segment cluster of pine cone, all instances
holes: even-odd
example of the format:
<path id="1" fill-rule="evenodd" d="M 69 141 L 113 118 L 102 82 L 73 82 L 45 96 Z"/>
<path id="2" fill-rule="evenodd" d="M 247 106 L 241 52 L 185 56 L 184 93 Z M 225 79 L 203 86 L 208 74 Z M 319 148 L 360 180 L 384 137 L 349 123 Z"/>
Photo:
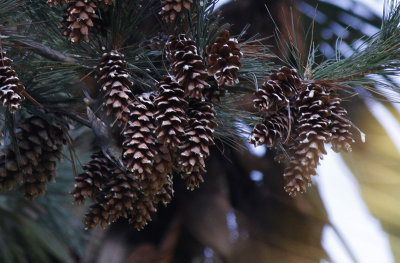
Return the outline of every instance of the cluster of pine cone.
<path id="1" fill-rule="evenodd" d="M 206 172 L 205 161 L 210 154 L 210 147 L 214 144 L 215 113 L 212 101 L 219 101 L 221 86 L 232 85 L 238 81 L 237 73 L 240 67 L 240 59 L 242 55 L 237 47 L 237 41 L 229 36 L 229 32 L 224 32 L 214 44 L 208 48 L 208 65 L 211 70 L 207 73 L 202 57 L 198 54 L 196 43 L 184 35 L 170 36 L 166 44 L 167 57 L 176 76 L 166 76 L 158 83 L 154 92 L 137 94 L 134 82 L 127 70 L 127 64 L 122 53 L 116 50 L 104 54 L 98 67 L 98 81 L 101 91 L 101 106 L 105 111 L 105 115 L 113 121 L 109 124 L 113 127 L 120 127 L 123 138 L 116 140 L 122 143 L 122 151 L 119 157 L 108 153 L 104 149 L 92 156 L 92 160 L 84 168 L 84 172 L 77 177 L 75 188 L 72 192 L 76 202 L 81 203 L 88 197 L 94 201 L 86 217 L 86 227 L 93 227 L 98 224 L 104 226 L 122 217 L 127 219 L 137 228 L 141 230 L 150 219 L 150 215 L 160 202 L 165 204 L 169 203 L 173 195 L 172 180 L 173 174 L 179 174 L 185 180 L 188 189 L 196 189 L 203 180 L 203 176 Z M 214 76 L 218 83 L 215 87 L 210 86 L 206 79 L 210 76 Z"/>
<path id="2" fill-rule="evenodd" d="M 114 2 L 116 0 L 47 0 L 47 3 L 51 6 L 67 4 L 67 7 L 64 15 L 60 27 L 63 31 L 63 35 L 73 42 L 78 42 L 82 40 L 87 41 L 89 40 L 89 33 L 96 29 L 96 24 L 99 24 L 99 18 L 98 16 L 99 8 L 106 7 Z"/>
<path id="3" fill-rule="evenodd" d="M 316 169 L 320 160 L 326 152 L 324 144 L 331 143 L 334 151 L 351 151 L 351 145 L 354 141 L 351 131 L 351 125 L 347 118 L 347 111 L 340 106 L 341 100 L 335 92 L 326 85 L 311 81 L 301 80 L 296 70 L 284 67 L 270 75 L 268 79 L 255 94 L 254 105 L 264 116 L 261 122 L 256 125 L 251 134 L 250 142 L 256 145 L 265 145 L 270 148 L 277 148 L 276 161 L 286 163 L 284 178 L 286 184 L 285 189 L 291 196 L 295 196 L 298 192 L 305 192 L 307 185 L 311 183 L 310 175 L 316 175 Z"/>

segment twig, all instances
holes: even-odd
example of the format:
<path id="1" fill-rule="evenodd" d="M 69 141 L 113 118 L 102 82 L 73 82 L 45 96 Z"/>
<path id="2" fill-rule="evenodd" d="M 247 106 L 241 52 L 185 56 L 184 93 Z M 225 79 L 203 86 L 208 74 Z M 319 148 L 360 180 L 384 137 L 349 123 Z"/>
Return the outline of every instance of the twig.
<path id="1" fill-rule="evenodd" d="M 49 59 L 56 61 L 72 63 L 76 63 L 78 61 L 75 59 L 67 56 L 58 51 L 48 47 L 40 43 L 38 43 L 32 40 L 26 39 L 20 40 L 18 39 L 14 41 L 24 47 L 32 48 L 33 49 L 40 55 Z"/>

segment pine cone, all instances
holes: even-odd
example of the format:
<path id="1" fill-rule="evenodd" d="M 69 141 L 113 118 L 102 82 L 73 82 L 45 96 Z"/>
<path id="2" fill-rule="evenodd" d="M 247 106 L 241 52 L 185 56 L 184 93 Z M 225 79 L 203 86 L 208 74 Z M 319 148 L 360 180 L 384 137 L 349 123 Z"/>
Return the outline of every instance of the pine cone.
<path id="1" fill-rule="evenodd" d="M 83 167 L 84 172 L 75 177 L 75 187 L 71 193 L 74 197 L 76 203 L 84 203 L 87 196 L 94 201 L 96 201 L 96 197 L 103 191 L 105 185 L 109 179 L 111 173 L 110 168 L 112 166 L 111 162 L 107 159 L 101 151 L 92 154 L 90 162 Z"/>
<path id="2" fill-rule="evenodd" d="M 20 190 L 25 193 L 25 197 L 30 200 L 40 195 L 44 195 L 47 186 L 45 181 L 53 181 L 56 174 L 56 161 L 61 158 L 63 145 L 65 142 L 64 132 L 61 126 L 55 123 L 49 123 L 39 117 L 34 116 L 23 121 L 19 126 L 21 130 L 17 133 L 18 147 L 20 157 L 19 161 L 15 149 L 11 146 L 6 148 L 1 157 L 5 162 L 0 168 L 0 189 L 5 188 L 11 190 L 15 184 L 23 184 Z"/>
<path id="3" fill-rule="evenodd" d="M 207 172 L 204 166 L 198 165 L 197 167 L 196 165 L 190 173 L 184 173 L 182 174 L 182 178 L 185 180 L 187 189 L 192 190 L 192 191 L 195 189 L 200 187 L 200 184 L 204 182 L 203 174 L 204 176 Z"/>
<path id="4" fill-rule="evenodd" d="M 102 92 L 103 92 L 107 109 L 107 116 L 111 115 L 115 117 L 115 122 L 119 125 L 124 125 L 127 123 L 129 116 L 129 106 L 132 102 L 131 101 L 132 93 L 130 88 L 134 85 L 126 68 L 126 62 L 123 54 L 115 50 L 111 51 L 111 52 L 103 54 L 101 61 L 98 67 L 98 82 L 101 86 Z"/>
<path id="5" fill-rule="evenodd" d="M 179 16 L 183 16 L 184 14 L 185 9 L 189 11 L 190 7 L 193 2 L 193 0 L 166 0 L 162 1 L 162 9 L 160 13 L 160 15 L 162 15 L 164 19 L 167 23 L 175 21 L 175 19 Z"/>
<path id="6" fill-rule="evenodd" d="M 154 159 L 154 167 L 155 173 L 164 174 L 170 174 L 172 171 L 173 162 L 172 160 L 173 158 L 170 151 L 167 146 L 168 145 L 157 143 L 156 147 L 157 149 L 157 153 Z"/>
<path id="7" fill-rule="evenodd" d="M 97 203 L 91 206 L 85 218 L 85 223 L 87 228 L 95 227 L 98 223 L 103 228 L 109 224 L 116 221 L 121 218 L 125 218 L 138 229 L 142 229 L 151 219 L 150 213 L 156 211 L 152 197 L 144 194 L 141 190 L 140 183 L 135 175 L 129 172 L 125 172 L 111 164 L 108 168 L 112 173 L 104 189 L 96 196 Z"/>
<path id="8" fill-rule="evenodd" d="M 183 174 L 183 178 L 187 179 L 187 187 L 191 189 L 198 186 L 203 181 L 201 175 L 205 173 L 205 160 L 210 154 L 209 147 L 214 145 L 213 133 L 216 126 L 215 120 L 215 112 L 212 105 L 210 103 L 202 101 L 191 101 L 189 105 L 188 114 L 189 122 L 187 128 L 185 129 L 186 133 L 186 139 L 180 147 L 180 151 L 179 166 Z"/>
<path id="9" fill-rule="evenodd" d="M 318 85 L 307 85 L 300 94 L 295 103 L 299 112 L 295 129 L 297 136 L 292 146 L 288 151 L 291 159 L 288 166 L 285 170 L 284 177 L 286 184 L 285 190 L 292 196 L 295 196 L 297 192 L 305 192 L 307 184 L 311 183 L 310 175 L 316 175 L 315 170 L 319 163 L 319 159 L 326 153 L 324 145 L 329 139 L 330 135 L 329 128 L 329 119 L 330 113 L 329 108 L 329 95 L 324 88 Z"/>
<path id="10" fill-rule="evenodd" d="M 160 164 L 159 161 L 163 161 L 158 154 L 156 147 L 155 128 L 154 123 L 154 106 L 149 93 L 138 96 L 136 101 L 133 102 L 131 109 L 130 119 L 124 134 L 125 139 L 123 143 L 124 152 L 123 153 L 123 160 L 127 168 L 139 178 L 144 191 L 148 194 L 156 194 L 161 187 L 165 184 L 167 175 L 159 172 L 153 168 L 158 168 Z"/>
<path id="11" fill-rule="evenodd" d="M 351 152 L 352 150 L 351 144 L 355 142 L 353 135 L 350 130 L 352 125 L 347 121 L 347 111 L 340 106 L 341 101 L 342 100 L 335 95 L 331 95 L 330 104 L 329 108 L 331 112 L 330 121 L 330 126 L 329 128 L 332 135 L 330 141 L 332 144 L 332 149 L 336 152 L 346 151 L 347 152 Z"/>
<path id="12" fill-rule="evenodd" d="M 88 229 L 93 228 L 98 225 L 99 225 L 103 228 L 104 228 L 112 222 L 109 219 L 109 215 L 108 208 L 105 204 L 101 203 L 95 203 L 89 207 L 89 211 L 88 212 L 85 216 L 85 229 Z"/>
<path id="13" fill-rule="evenodd" d="M 16 112 L 21 106 L 21 102 L 26 98 L 21 94 L 25 88 L 16 75 L 16 72 L 12 69 L 11 64 L 12 64 L 12 60 L 6 57 L 4 52 L 0 52 L 0 99 L 2 102 L 4 107 L 7 107 L 10 112 Z"/>
<path id="14" fill-rule="evenodd" d="M 161 203 L 165 206 L 169 203 L 170 203 L 174 194 L 173 186 L 173 182 L 171 177 L 169 176 L 168 175 L 166 184 L 160 189 L 159 194 L 158 192 L 154 198 L 154 202 L 157 203 Z"/>
<path id="15" fill-rule="evenodd" d="M 270 116 L 265 117 L 262 123 L 257 124 L 254 128 L 251 134 L 250 142 L 256 146 L 265 144 L 268 148 L 275 146 L 279 142 L 285 142 L 287 138 L 293 124 L 293 117 L 289 118 L 288 113 L 283 111 L 278 111 L 280 112 L 275 113 Z"/>
<path id="16" fill-rule="evenodd" d="M 157 86 L 159 93 L 154 102 L 156 109 L 155 117 L 157 125 L 157 129 L 156 130 L 158 142 L 167 146 L 167 147 L 173 154 L 181 143 L 181 139 L 185 134 L 184 129 L 187 121 L 185 111 L 188 104 L 184 97 L 184 91 L 172 77 L 165 77 Z"/>
<path id="17" fill-rule="evenodd" d="M 231 38 L 228 30 L 224 30 L 219 37 L 218 37 L 213 45 L 207 47 L 207 56 L 206 61 L 209 67 L 208 72 L 209 76 L 214 76 L 214 77 L 218 83 L 218 86 L 233 86 L 239 82 L 238 78 L 237 73 L 241 67 L 240 61 L 243 55 L 237 46 L 238 42 L 236 38 Z"/>
<path id="18" fill-rule="evenodd" d="M 185 93 L 189 98 L 198 99 L 202 99 L 204 90 L 209 88 L 209 84 L 205 81 L 207 77 L 202 59 L 199 55 L 197 50 L 196 43 L 181 33 L 178 37 L 170 36 L 166 45 L 167 54 L 167 58 L 172 62 L 171 66 L 172 70 L 176 72 L 176 79 L 179 85 L 185 88 Z"/>
<path id="19" fill-rule="evenodd" d="M 68 4 L 67 10 L 63 16 L 63 20 L 60 26 L 60 29 L 64 30 L 63 35 L 67 37 L 70 40 L 75 43 L 82 40 L 89 41 L 89 33 L 93 28 L 98 17 L 96 13 L 97 7 L 94 0 L 70 0 Z"/>
<path id="20" fill-rule="evenodd" d="M 140 186 L 138 182 L 133 174 L 128 172 L 124 172 L 118 168 L 114 170 L 105 190 L 107 203 L 107 207 L 109 208 L 109 215 L 110 221 L 115 221 L 121 217 L 128 218 L 128 214 L 130 210 L 134 209 L 134 204 L 141 196 L 140 190 Z"/>
<path id="21" fill-rule="evenodd" d="M 149 196 L 143 195 L 137 201 L 134 205 L 134 209 L 130 211 L 129 218 L 129 223 L 135 226 L 135 228 L 139 230 L 144 228 L 148 223 L 151 219 L 151 213 L 157 212 L 156 211 L 156 209 L 154 205 L 154 202 Z"/>
<path id="22" fill-rule="evenodd" d="M 279 109 L 287 106 L 290 100 L 295 94 L 300 84 L 300 77 L 295 69 L 290 69 L 287 67 L 282 67 L 278 72 L 271 74 L 266 82 L 262 86 L 255 94 L 255 99 L 253 100 L 255 107 L 262 111 L 269 111 L 274 112 L 279 110 Z"/>

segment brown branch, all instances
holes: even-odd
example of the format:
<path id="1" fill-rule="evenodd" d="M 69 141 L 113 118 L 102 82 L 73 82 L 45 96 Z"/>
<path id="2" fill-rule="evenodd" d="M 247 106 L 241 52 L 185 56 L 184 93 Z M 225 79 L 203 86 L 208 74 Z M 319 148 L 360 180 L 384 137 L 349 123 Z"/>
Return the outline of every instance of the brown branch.
<path id="1" fill-rule="evenodd" d="M 38 43 L 32 40 L 26 39 L 17 39 L 13 41 L 24 47 L 30 48 L 34 50 L 40 55 L 51 60 L 55 61 L 71 63 L 75 63 L 78 61 L 75 59 L 67 56 L 58 51 L 44 45 L 40 43 Z"/>

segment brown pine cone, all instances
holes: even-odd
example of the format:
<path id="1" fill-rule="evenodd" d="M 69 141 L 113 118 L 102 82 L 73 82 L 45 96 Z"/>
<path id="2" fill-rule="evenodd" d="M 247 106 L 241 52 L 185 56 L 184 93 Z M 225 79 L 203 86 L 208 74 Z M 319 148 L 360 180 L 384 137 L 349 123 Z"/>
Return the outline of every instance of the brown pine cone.
<path id="1" fill-rule="evenodd" d="M 209 147 L 215 144 L 213 134 L 216 126 L 215 119 L 215 112 L 212 105 L 210 103 L 202 101 L 191 101 L 189 105 L 188 114 L 188 118 L 189 120 L 188 125 L 185 130 L 186 132 L 186 139 L 182 145 L 180 146 L 179 167 L 182 173 L 183 178 L 188 179 L 187 183 L 187 187 L 193 189 L 193 187 L 197 186 L 203 181 L 201 175 L 205 173 L 205 160 L 210 154 Z M 194 176 L 191 176 L 192 172 Z"/>
<path id="2" fill-rule="evenodd" d="M 96 197 L 103 191 L 105 185 L 109 179 L 111 172 L 109 167 L 112 167 L 111 163 L 104 155 L 101 151 L 94 153 L 91 157 L 91 161 L 83 167 L 84 172 L 80 174 L 75 177 L 75 186 L 70 194 L 74 196 L 74 202 L 83 204 L 85 202 L 85 198 L 88 197 L 94 201 L 96 201 Z"/>
<path id="3" fill-rule="evenodd" d="M 115 50 L 111 51 L 111 52 L 103 54 L 101 61 L 98 67 L 98 82 L 101 86 L 101 89 L 104 95 L 105 103 L 107 110 L 107 115 L 115 117 L 115 124 L 125 126 L 129 118 L 129 106 L 132 102 L 131 101 L 132 93 L 130 88 L 134 85 L 126 68 L 126 62 L 123 54 Z"/>
<path id="4" fill-rule="evenodd" d="M 241 63 L 240 61 L 243 55 L 240 50 L 237 46 L 238 42 L 236 38 L 231 38 L 228 30 L 224 30 L 212 45 L 207 47 L 207 54 L 206 61 L 209 67 L 208 72 L 208 76 L 214 76 L 219 86 L 233 86 L 239 82 L 237 74 L 241 67 Z"/>
<path id="5" fill-rule="evenodd" d="M 184 130 L 187 121 L 186 114 L 186 108 L 188 104 L 184 97 L 184 91 L 172 77 L 165 77 L 162 81 L 157 84 L 157 88 L 159 93 L 154 102 L 156 109 L 155 118 L 157 126 L 156 131 L 158 142 L 165 145 L 173 153 L 176 151 L 181 142 L 181 138 L 186 134 Z"/>
<path id="6" fill-rule="evenodd" d="M 295 196 L 297 192 L 305 192 L 307 185 L 311 183 L 310 175 L 315 175 L 319 161 L 326 153 L 324 145 L 329 139 L 330 135 L 329 126 L 329 118 L 330 114 L 329 107 L 329 94 L 322 86 L 309 84 L 304 89 L 300 94 L 295 104 L 299 112 L 294 130 L 297 135 L 295 139 L 296 143 L 293 143 L 291 148 L 288 151 L 291 159 L 288 166 L 285 170 L 284 177 L 286 184 L 285 189 L 291 196 Z"/>
<path id="7" fill-rule="evenodd" d="M 209 88 L 209 84 L 206 82 L 207 74 L 201 57 L 199 56 L 195 42 L 188 38 L 184 34 L 180 34 L 178 37 L 170 36 L 166 44 L 167 58 L 172 62 L 171 67 L 174 72 L 176 72 L 176 79 L 179 85 L 185 88 L 185 95 L 193 99 L 202 99 L 203 95 L 203 91 Z"/>
<path id="8" fill-rule="evenodd" d="M 17 76 L 15 71 L 11 68 L 12 60 L 6 57 L 4 52 L 0 52 L 0 99 L 4 107 L 8 108 L 9 111 L 13 113 L 17 111 L 21 106 L 21 102 L 26 98 L 21 94 L 25 89 L 23 84 L 22 84 Z"/>
<path id="9" fill-rule="evenodd" d="M 130 210 L 134 209 L 135 202 L 141 197 L 140 186 L 137 180 L 133 174 L 129 172 L 125 172 L 118 168 L 113 170 L 112 174 L 104 192 L 109 214 L 109 218 L 110 222 L 115 221 L 122 217 L 127 219 Z"/>
<path id="10" fill-rule="evenodd" d="M 156 211 L 156 209 L 154 205 L 154 200 L 150 197 L 146 195 L 142 195 L 135 203 L 132 210 L 129 211 L 129 223 L 135 226 L 136 229 L 140 230 L 144 228 L 151 220 L 151 213 L 157 212 Z"/>
<path id="11" fill-rule="evenodd" d="M 105 204 L 101 203 L 95 203 L 89 207 L 89 211 L 88 212 L 85 216 L 85 229 L 88 229 L 93 228 L 98 225 L 99 225 L 103 228 L 104 228 L 112 222 L 109 219 L 109 213 L 108 208 Z"/>
<path id="12" fill-rule="evenodd" d="M 353 135 L 351 131 L 351 124 L 347 120 L 347 112 L 344 108 L 340 106 L 341 100 L 337 95 L 331 95 L 330 104 L 329 108 L 331 112 L 329 129 L 332 135 L 330 141 L 332 144 L 332 148 L 335 152 L 339 152 L 343 151 L 348 152 L 352 151 L 351 143 L 352 145 L 355 141 Z"/>
<path id="13" fill-rule="evenodd" d="M 128 171 L 123 171 L 108 160 L 97 160 L 105 163 L 101 163 L 102 168 L 101 169 L 110 173 L 108 177 L 99 184 L 103 185 L 99 188 L 95 186 L 95 190 L 90 193 L 94 195 L 93 201 L 97 202 L 91 206 L 85 217 L 85 222 L 86 228 L 92 228 L 99 224 L 103 228 L 121 218 L 125 218 L 138 229 L 143 228 L 151 219 L 150 214 L 156 211 L 155 206 L 156 198 L 151 195 L 146 195 L 141 188 L 141 183 L 135 175 Z M 100 164 L 92 161 L 90 164 L 97 172 L 99 167 L 93 166 Z"/>
<path id="14" fill-rule="evenodd" d="M 283 143 L 286 141 L 291 129 L 293 125 L 293 117 L 292 115 L 289 122 L 288 112 L 283 111 L 279 111 L 269 116 L 264 117 L 263 122 L 256 125 L 251 133 L 250 142 L 256 146 L 265 144 L 268 148 L 275 146 L 279 142 Z"/>
<path id="15" fill-rule="evenodd" d="M 89 41 L 89 33 L 93 28 L 95 24 L 97 19 L 99 18 L 96 13 L 97 7 L 94 0 L 69 0 L 67 10 L 63 16 L 63 20 L 59 28 L 63 30 L 63 35 L 67 37 L 70 40 L 75 43 L 82 40 Z"/>
<path id="16" fill-rule="evenodd" d="M 189 11 L 192 3 L 193 3 L 193 0 L 165 0 L 163 1 L 162 2 L 162 9 L 160 13 L 163 17 L 166 22 L 169 23 L 175 21 L 178 16 L 182 16 L 184 15 L 184 11 L 187 10 Z"/>
<path id="17" fill-rule="evenodd" d="M 181 34 L 176 37 L 177 36 L 171 35 L 169 36 L 165 46 L 166 56 L 169 62 L 174 63 L 177 59 L 177 55 L 183 50 L 196 54 L 198 53 L 197 50 L 196 42 L 192 40 L 189 38 L 187 38 L 185 34 Z"/>
<path id="18" fill-rule="evenodd" d="M 283 67 L 276 72 L 270 75 L 265 83 L 259 89 L 255 94 L 255 98 L 253 101 L 256 108 L 262 111 L 268 111 L 273 112 L 277 111 L 282 108 L 287 106 L 290 100 L 296 93 L 300 84 L 300 77 L 295 69 L 290 69 L 287 67 Z"/>
<path id="19" fill-rule="evenodd" d="M 140 181 L 133 173 L 125 172 L 118 168 L 114 168 L 111 179 L 108 183 L 105 192 L 105 200 L 106 204 L 102 207 L 107 207 L 108 217 L 108 223 L 114 222 L 120 218 L 124 218 L 129 219 L 129 223 L 134 225 L 139 230 L 143 228 L 151 219 L 151 213 L 156 211 L 153 196 L 145 194 L 141 189 Z"/>
<path id="20" fill-rule="evenodd" d="M 203 174 L 204 175 L 205 175 L 207 171 L 206 171 L 205 167 L 199 165 L 199 166 L 194 167 L 194 169 L 189 173 L 184 173 L 182 174 L 182 178 L 185 180 L 187 189 L 192 190 L 192 191 L 195 189 L 200 187 L 200 184 L 204 182 Z"/>
<path id="21" fill-rule="evenodd" d="M 152 174 L 152 167 L 155 154 L 155 147 L 156 141 L 154 137 L 154 133 L 155 127 L 153 123 L 154 106 L 151 100 L 146 95 L 137 97 L 137 99 L 130 107 L 130 119 L 126 128 L 123 134 L 125 139 L 123 143 L 124 152 L 123 153 L 123 159 L 126 166 L 130 171 L 138 175 L 144 180 L 146 176 Z"/>
<path id="22" fill-rule="evenodd" d="M 5 162 L 0 165 L 0 189 L 5 188 L 11 190 L 15 184 L 22 184 L 20 191 L 24 193 L 26 198 L 31 200 L 35 198 L 39 195 L 44 195 L 47 186 L 46 181 L 53 181 L 56 174 L 56 161 L 61 158 L 63 145 L 65 141 L 64 131 L 62 127 L 56 123 L 49 123 L 39 117 L 34 116 L 24 120 L 19 126 L 20 130 L 17 134 L 18 148 L 20 157 L 19 161 L 16 153 L 14 149 L 11 145 L 4 150 L 0 159 Z"/>
<path id="23" fill-rule="evenodd" d="M 151 98 L 150 99 L 151 94 L 148 93 L 138 96 L 131 106 L 131 112 L 129 121 L 126 129 L 123 134 L 125 139 L 123 143 L 123 160 L 126 166 L 133 174 L 139 178 L 143 191 L 150 195 L 156 194 L 161 187 L 165 184 L 167 174 L 159 172 L 157 169 L 161 170 L 160 165 L 165 167 L 164 156 L 159 154 L 157 151 L 156 144 L 154 118 L 154 105 Z"/>
<path id="24" fill-rule="evenodd" d="M 172 179 L 169 175 L 167 178 L 167 182 L 164 185 L 159 191 L 154 198 L 154 202 L 158 204 L 158 203 L 162 203 L 165 207 L 168 203 L 170 203 L 172 199 L 174 194 L 173 183 Z"/>

